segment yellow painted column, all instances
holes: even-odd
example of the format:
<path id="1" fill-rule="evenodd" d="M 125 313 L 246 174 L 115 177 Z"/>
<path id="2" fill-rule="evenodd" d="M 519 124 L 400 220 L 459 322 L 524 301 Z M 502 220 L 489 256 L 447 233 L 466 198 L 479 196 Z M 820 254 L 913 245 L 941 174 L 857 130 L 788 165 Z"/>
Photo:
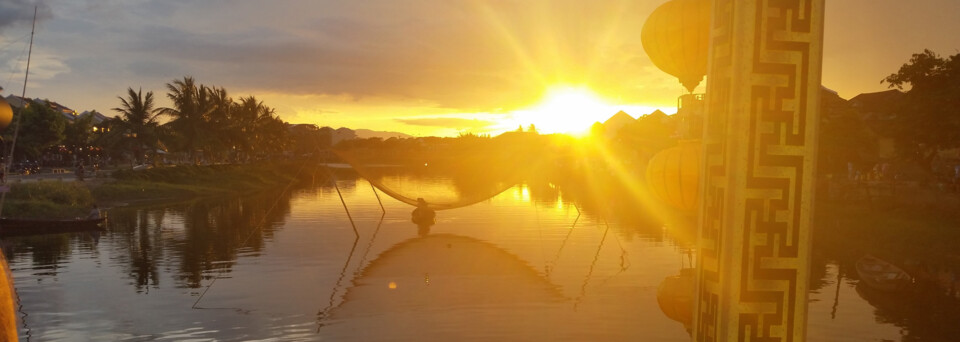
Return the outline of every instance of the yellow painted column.
<path id="1" fill-rule="evenodd" d="M 825 0 L 713 0 L 706 115 L 704 128 L 704 156 L 699 229 L 700 245 L 693 333 L 693 341 L 804 341 L 812 229 L 823 36 Z"/>

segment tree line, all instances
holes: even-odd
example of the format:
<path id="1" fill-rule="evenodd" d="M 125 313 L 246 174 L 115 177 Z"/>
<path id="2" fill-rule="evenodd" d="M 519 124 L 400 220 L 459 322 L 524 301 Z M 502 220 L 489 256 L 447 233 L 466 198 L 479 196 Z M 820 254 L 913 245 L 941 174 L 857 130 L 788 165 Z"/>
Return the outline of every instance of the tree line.
<path id="1" fill-rule="evenodd" d="M 233 161 L 243 161 L 272 154 L 281 153 L 288 142 L 286 124 L 275 114 L 275 110 L 251 95 L 234 100 L 223 87 L 209 87 L 198 83 L 190 76 L 166 84 L 168 98 L 172 103 L 172 107 L 155 107 L 153 93 L 128 88 L 126 97 L 118 97 L 121 106 L 113 108 L 119 115 L 107 123 L 104 138 L 115 145 L 130 144 L 133 151 L 147 152 L 135 154 L 137 163 L 143 162 L 142 158 L 153 155 L 164 149 L 189 155 L 191 162 L 199 162 L 201 157 L 208 160 Z M 165 115 L 170 120 L 160 125 L 158 120 Z"/>
<path id="2" fill-rule="evenodd" d="M 916 161 L 929 170 L 932 163 L 941 150 L 960 147 L 960 53 L 946 57 L 942 57 L 933 51 L 926 49 L 922 52 L 916 54 L 896 72 L 880 81 L 900 90 L 907 88 L 904 95 L 894 105 L 892 109 L 899 113 L 889 124 L 888 131 L 898 142 L 904 155 Z"/>
<path id="3" fill-rule="evenodd" d="M 153 91 L 129 88 L 124 96 L 118 96 L 119 105 L 111 110 L 119 115 L 95 124 L 96 111 L 76 117 L 72 124 L 52 105 L 31 100 L 14 115 L 23 115 L 14 160 L 38 160 L 55 155 L 73 155 L 73 162 L 93 158 L 130 159 L 138 165 L 159 160 L 162 154 L 176 154 L 193 162 L 207 161 L 238 162 L 264 158 L 281 153 L 293 142 L 286 125 L 276 114 L 274 110 L 252 95 L 233 99 L 225 88 L 208 86 L 196 82 L 193 77 L 186 76 L 166 84 L 167 97 L 172 103 L 170 107 L 157 107 Z M 12 129 L 3 132 L 8 149 L 12 138 Z"/>
<path id="4" fill-rule="evenodd" d="M 960 155 L 944 153 L 960 147 L 960 53 L 945 57 L 925 48 L 921 53 L 916 53 L 895 72 L 879 80 L 895 91 L 884 94 L 873 93 L 884 97 L 873 99 L 872 108 L 860 108 L 834 94 L 824 94 L 821 104 L 820 145 L 821 173 L 847 173 L 850 161 L 865 168 L 877 163 L 898 162 L 902 165 L 910 165 L 928 176 L 943 177 L 960 180 L 952 167 L 960 163 Z M 881 138 L 891 140 L 894 156 L 885 160 L 877 155 Z M 938 165 L 946 166 L 948 170 L 938 169 Z"/>

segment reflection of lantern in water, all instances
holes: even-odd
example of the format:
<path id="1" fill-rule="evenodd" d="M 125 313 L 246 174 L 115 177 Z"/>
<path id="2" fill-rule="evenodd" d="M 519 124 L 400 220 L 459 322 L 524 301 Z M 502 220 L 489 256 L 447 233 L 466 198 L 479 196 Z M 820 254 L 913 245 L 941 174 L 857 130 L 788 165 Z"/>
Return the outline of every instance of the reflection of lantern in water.
<path id="1" fill-rule="evenodd" d="M 657 301 L 661 310 L 668 318 L 682 323 L 687 331 L 690 331 L 693 319 L 694 293 L 694 271 L 696 270 L 691 268 L 681 269 L 680 275 L 671 276 L 664 279 L 661 283 L 657 291 Z"/>
<path id="2" fill-rule="evenodd" d="M 649 160 L 646 175 L 648 187 L 659 199 L 677 208 L 689 211 L 696 209 L 699 192 L 699 172 L 702 147 L 700 141 L 681 141 L 680 145 L 663 150 Z"/>
<path id="3" fill-rule="evenodd" d="M 710 23 L 710 2 L 706 0 L 672 0 L 658 7 L 648 18 L 641 31 L 641 39 L 643 47 L 650 59 L 658 68 L 667 73 L 677 77 L 687 90 L 693 91 L 706 74 L 709 41 Z"/>

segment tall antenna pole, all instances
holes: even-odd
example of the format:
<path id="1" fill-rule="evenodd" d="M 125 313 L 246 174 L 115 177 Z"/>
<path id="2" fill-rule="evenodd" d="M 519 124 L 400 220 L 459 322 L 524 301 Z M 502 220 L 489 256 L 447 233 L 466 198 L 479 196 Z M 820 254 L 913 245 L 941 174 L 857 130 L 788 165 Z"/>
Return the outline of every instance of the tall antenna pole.
<path id="1" fill-rule="evenodd" d="M 28 105 L 25 95 L 26 91 L 32 52 L 32 48 L 35 30 L 38 6 L 35 6 L 28 53 L 25 75 L 21 98 L 21 101 L 23 105 L 15 122 L 14 133 L 8 157 L 3 166 L 4 175 L 8 174 L 12 163 L 21 120 L 25 113 L 24 111 Z M 2 212 L 7 192 L 2 192 L 0 195 L 0 217 L 2 217 Z"/>

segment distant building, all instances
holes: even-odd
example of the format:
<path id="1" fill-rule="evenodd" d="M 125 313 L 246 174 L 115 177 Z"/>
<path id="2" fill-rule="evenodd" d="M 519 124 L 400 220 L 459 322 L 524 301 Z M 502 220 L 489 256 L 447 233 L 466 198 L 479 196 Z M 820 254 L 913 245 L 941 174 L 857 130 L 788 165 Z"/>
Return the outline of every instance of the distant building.
<path id="1" fill-rule="evenodd" d="M 20 109 L 24 108 L 26 101 L 22 97 L 14 95 L 10 95 L 5 98 L 8 103 L 15 109 Z"/>
<path id="2" fill-rule="evenodd" d="M 665 124 L 669 123 L 671 119 L 670 118 L 667 114 L 658 109 L 653 112 L 649 114 L 643 116 L 644 119 L 652 120 L 656 120 L 661 123 Z"/>
<path id="3" fill-rule="evenodd" d="M 45 99 L 38 99 L 40 98 L 31 99 L 13 95 L 10 95 L 5 98 L 12 107 L 16 109 L 22 109 L 28 101 L 37 104 L 45 104 L 55 111 L 60 113 L 68 122 L 72 123 L 78 116 L 76 111 L 68 107 L 62 105 L 56 102 Z"/>
<path id="4" fill-rule="evenodd" d="M 876 135 L 877 152 L 877 156 L 883 159 L 893 158 L 897 156 L 897 151 L 895 139 L 891 138 L 893 126 L 892 121 L 897 118 L 900 114 L 898 105 L 906 94 L 896 89 L 892 89 L 887 91 L 870 93 L 864 93 L 856 96 L 848 101 L 851 106 L 859 112 L 861 121 Z"/>
<path id="5" fill-rule="evenodd" d="M 850 104 L 861 113 L 861 119 L 865 121 L 874 120 L 891 120 L 897 116 L 897 105 L 905 94 L 899 90 L 895 89 L 886 91 L 860 94 L 849 100 Z"/>
<path id="6" fill-rule="evenodd" d="M 93 117 L 91 123 L 94 125 L 100 125 L 105 121 L 110 119 L 110 118 L 96 111 L 85 111 L 77 116 L 76 119 L 81 119 L 87 116 L 92 115 Z"/>
<path id="7" fill-rule="evenodd" d="M 45 103 L 52 109 L 57 112 L 61 113 L 68 122 L 72 123 L 76 119 L 78 115 L 76 111 L 68 107 L 62 105 L 56 102 L 45 99 L 41 100 L 36 98 L 34 101 L 36 103 Z"/>
<path id="8" fill-rule="evenodd" d="M 617 136 L 617 135 L 622 128 L 633 123 L 636 119 L 631 116 L 623 111 L 619 111 L 608 119 L 602 124 L 604 129 L 604 136 L 609 139 L 612 139 Z"/>

